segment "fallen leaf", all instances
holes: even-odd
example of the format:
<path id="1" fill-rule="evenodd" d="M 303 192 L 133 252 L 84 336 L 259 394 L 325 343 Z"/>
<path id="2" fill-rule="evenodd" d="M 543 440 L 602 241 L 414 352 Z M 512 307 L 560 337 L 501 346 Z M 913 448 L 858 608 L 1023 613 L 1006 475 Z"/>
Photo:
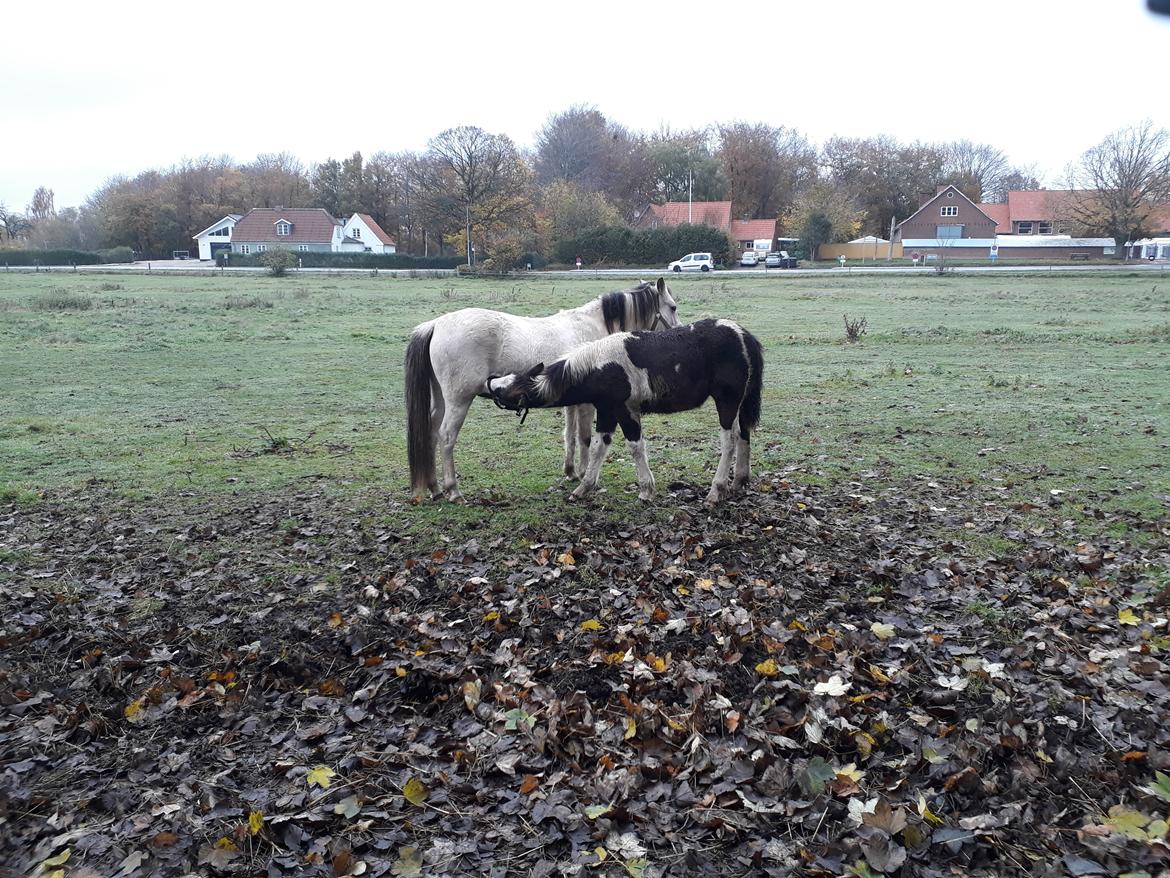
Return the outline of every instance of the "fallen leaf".
<path id="1" fill-rule="evenodd" d="M 421 853 L 415 846 L 399 847 L 399 857 L 392 866 L 392 874 L 406 878 L 410 878 L 421 875 L 423 862 Z"/>
<path id="2" fill-rule="evenodd" d="M 406 800 L 417 807 L 422 807 L 428 796 L 428 791 L 425 785 L 415 777 L 411 777 L 406 783 L 403 788 L 403 795 Z"/>
<path id="3" fill-rule="evenodd" d="M 814 693 L 819 694 L 827 694 L 831 696 L 838 696 L 843 695 L 851 689 L 851 684 L 847 683 L 838 675 L 834 674 L 826 681 L 818 683 L 814 686 Z"/>
<path id="4" fill-rule="evenodd" d="M 873 622 L 870 627 L 871 632 L 875 634 L 878 638 L 883 640 L 892 638 L 895 634 L 895 626 L 885 623 Z"/>
<path id="5" fill-rule="evenodd" d="M 249 814 L 248 824 L 249 828 L 249 833 L 254 836 L 260 832 L 264 824 L 264 816 L 263 812 L 256 810 L 252 810 Z"/>
<path id="6" fill-rule="evenodd" d="M 584 631 L 596 631 L 602 628 L 600 621 L 594 618 L 590 618 L 580 623 L 580 629 Z"/>
<path id="7" fill-rule="evenodd" d="M 773 659 L 769 658 L 757 664 L 755 667 L 756 672 L 767 677 L 774 677 L 779 676 L 780 671 L 776 663 Z"/>
<path id="8" fill-rule="evenodd" d="M 1118 619 L 1120 624 L 1134 626 L 1140 624 L 1141 619 L 1134 613 L 1132 609 L 1126 608 L 1118 612 Z"/>
<path id="9" fill-rule="evenodd" d="M 315 767 L 308 772 L 307 777 L 307 782 L 310 787 L 316 786 L 326 789 L 330 787 L 335 773 L 331 768 L 322 765 Z"/>

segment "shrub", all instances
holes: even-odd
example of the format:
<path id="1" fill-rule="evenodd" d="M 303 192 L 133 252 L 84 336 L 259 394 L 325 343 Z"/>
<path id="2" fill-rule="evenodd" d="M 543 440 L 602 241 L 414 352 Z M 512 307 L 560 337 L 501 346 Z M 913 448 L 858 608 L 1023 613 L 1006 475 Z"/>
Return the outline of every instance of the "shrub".
<path id="1" fill-rule="evenodd" d="M 294 252 L 293 256 L 305 268 L 400 269 L 451 269 L 462 263 L 464 258 L 457 256 L 420 257 L 405 254 L 343 253 L 321 252 Z M 217 264 L 233 266 L 262 266 L 261 257 L 265 254 L 249 254 L 230 253 L 225 260 L 222 252 L 217 255 Z"/>
<path id="2" fill-rule="evenodd" d="M 57 311 L 72 310 L 89 310 L 93 305 L 93 300 L 87 297 L 63 288 L 55 288 L 31 300 L 31 306 L 37 310 L 53 310 Z"/>
<path id="3" fill-rule="evenodd" d="M 103 249 L 96 251 L 102 263 L 128 263 L 134 261 L 134 252 L 129 246 L 120 246 L 118 247 Z"/>
<path id="4" fill-rule="evenodd" d="M 663 265 L 690 252 L 711 252 L 716 262 L 728 262 L 732 244 L 724 232 L 712 226 L 683 224 L 679 226 L 644 230 L 637 230 L 624 226 L 609 226 L 590 229 L 577 236 L 561 240 L 556 247 L 556 261 L 572 264 L 579 255 L 586 264 L 616 264 Z"/>
<path id="5" fill-rule="evenodd" d="M 282 247 L 277 247 L 260 254 L 260 262 L 267 269 L 270 276 L 281 277 L 285 275 L 287 271 L 297 265 L 297 257 L 287 249 Z"/>

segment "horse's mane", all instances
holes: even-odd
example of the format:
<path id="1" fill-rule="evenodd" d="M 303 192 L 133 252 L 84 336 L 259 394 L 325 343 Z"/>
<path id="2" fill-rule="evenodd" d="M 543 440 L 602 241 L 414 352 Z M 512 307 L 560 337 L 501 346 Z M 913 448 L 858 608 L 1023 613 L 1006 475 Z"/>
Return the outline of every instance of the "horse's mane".
<path id="1" fill-rule="evenodd" d="M 601 296 L 602 311 L 607 333 L 648 328 L 659 305 L 656 286 L 651 282 L 644 282 L 631 290 L 610 292 Z"/>

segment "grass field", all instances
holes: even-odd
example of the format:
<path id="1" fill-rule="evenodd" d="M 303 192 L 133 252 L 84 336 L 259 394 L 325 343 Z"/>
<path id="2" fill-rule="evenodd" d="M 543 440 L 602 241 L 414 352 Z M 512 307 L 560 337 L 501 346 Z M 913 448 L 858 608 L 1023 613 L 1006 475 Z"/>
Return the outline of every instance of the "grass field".
<path id="1" fill-rule="evenodd" d="M 448 310 L 475 304 L 535 315 L 580 303 L 614 286 L 612 281 L 213 277 L 120 277 L 0 274 L 0 491 L 25 492 L 71 487 L 99 478 L 128 493 L 211 492 L 277 488 L 311 476 L 325 477 L 342 490 L 367 487 L 401 498 L 406 490 L 401 358 L 411 326 Z M 683 320 L 713 315 L 736 318 L 762 338 L 768 353 L 764 421 L 755 445 L 757 470 L 800 470 L 799 478 L 828 481 L 936 476 L 978 482 L 1001 480 L 1010 492 L 1116 490 L 1119 503 L 1154 511 L 1170 487 L 1170 286 L 1142 277 L 1084 274 L 1016 277 L 672 278 Z M 512 495 L 544 491 L 558 473 L 559 413 L 538 412 L 522 427 L 508 414 L 477 403 L 456 450 L 465 492 Z M 707 480 L 717 455 L 713 412 L 704 410 L 669 419 L 648 418 L 651 459 L 659 483 Z M 632 468 L 622 449 L 612 458 L 602 482 L 612 493 L 633 483 Z M 868 331 L 859 345 L 845 344 L 842 315 L 867 317 Z"/>

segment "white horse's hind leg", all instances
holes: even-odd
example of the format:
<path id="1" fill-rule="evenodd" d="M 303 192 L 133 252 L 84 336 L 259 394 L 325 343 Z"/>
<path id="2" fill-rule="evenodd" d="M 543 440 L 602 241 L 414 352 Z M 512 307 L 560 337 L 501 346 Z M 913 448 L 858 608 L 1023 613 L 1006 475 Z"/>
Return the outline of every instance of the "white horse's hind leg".
<path id="1" fill-rule="evenodd" d="M 572 406 L 564 409 L 565 421 L 563 435 L 564 452 L 563 473 L 567 479 L 574 479 L 578 477 L 575 465 L 578 437 L 578 422 L 580 414 L 580 407 Z M 586 468 L 582 467 L 582 474 Z"/>
<path id="2" fill-rule="evenodd" d="M 441 450 L 443 465 L 443 477 L 442 490 L 448 500 L 454 502 L 459 502 L 463 499 L 458 487 L 453 451 L 458 436 L 469 409 L 471 400 L 454 400 L 447 406 L 439 430 L 439 445 Z"/>
<path id="3" fill-rule="evenodd" d="M 652 499 L 656 487 L 654 478 L 648 463 L 645 439 L 643 438 L 628 443 L 636 471 L 639 488 L 639 499 L 646 501 Z"/>
<path id="4" fill-rule="evenodd" d="M 577 443 L 580 455 L 580 472 L 584 473 L 587 469 L 589 461 L 589 454 L 591 443 L 591 435 L 595 412 L 594 406 L 588 405 L 582 405 L 577 407 L 578 416 L 577 427 Z"/>
<path id="5" fill-rule="evenodd" d="M 612 443 L 612 434 L 595 434 L 592 439 L 590 450 L 590 459 L 585 473 L 580 484 L 570 495 L 572 499 L 579 499 L 589 492 L 596 488 L 602 466 Z"/>
<path id="6" fill-rule="evenodd" d="M 735 436 L 732 429 L 721 429 L 721 452 L 720 459 L 710 491 L 706 499 L 706 505 L 712 506 L 719 502 L 727 494 L 728 477 L 735 445 Z"/>
<path id="7" fill-rule="evenodd" d="M 430 426 L 433 438 L 433 446 L 437 448 L 441 447 L 440 434 L 441 426 L 445 413 L 445 405 L 440 386 L 437 381 L 432 383 L 432 405 Z M 437 477 L 432 479 L 428 486 L 432 499 L 440 497 L 439 483 Z"/>
<path id="8" fill-rule="evenodd" d="M 735 436 L 735 453 L 734 476 L 732 488 L 735 492 L 746 488 L 751 477 L 750 458 L 750 432 L 746 439 L 741 433 L 738 418 L 732 429 Z"/>

